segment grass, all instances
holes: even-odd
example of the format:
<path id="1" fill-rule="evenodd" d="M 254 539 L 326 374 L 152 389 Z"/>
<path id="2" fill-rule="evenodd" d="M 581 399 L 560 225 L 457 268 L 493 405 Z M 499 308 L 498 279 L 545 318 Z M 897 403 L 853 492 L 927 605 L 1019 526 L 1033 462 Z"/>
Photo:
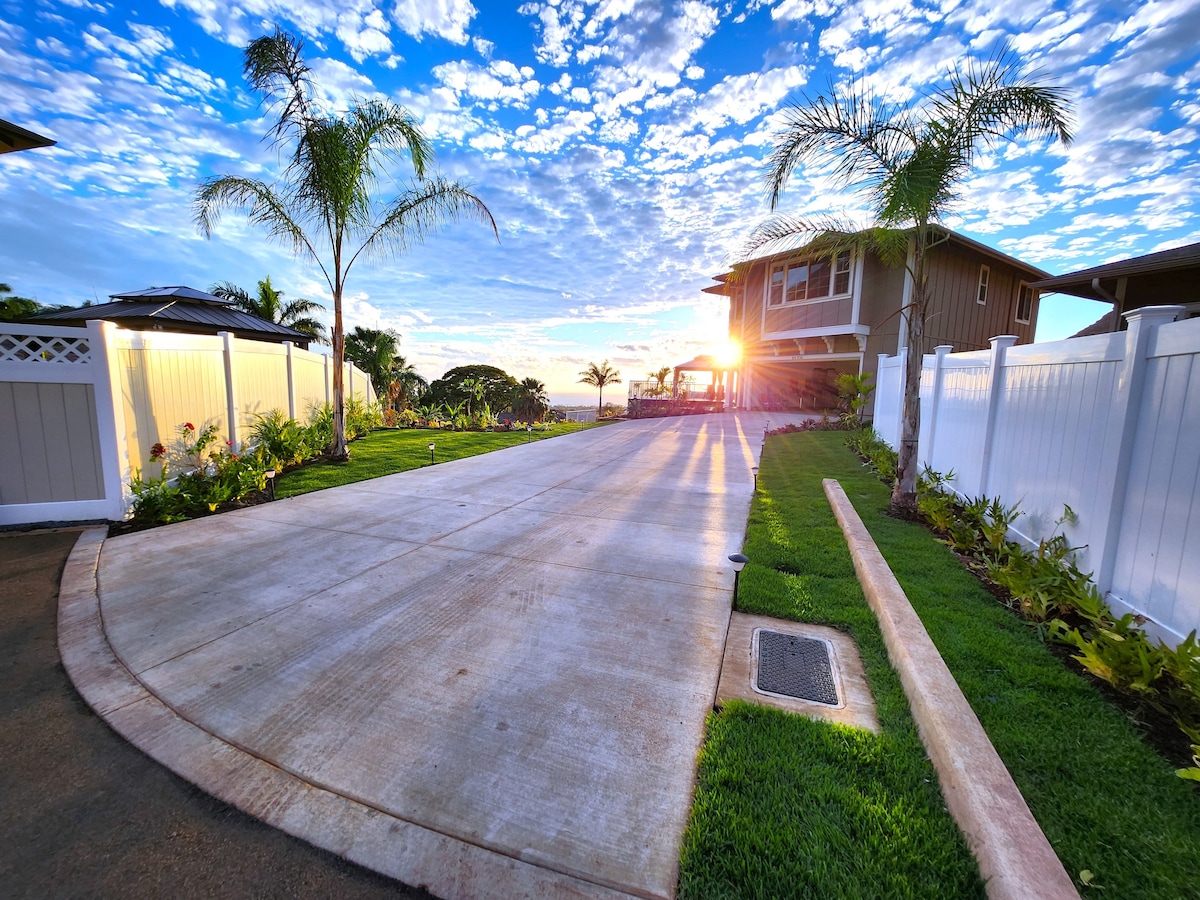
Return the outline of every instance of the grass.
<path id="1" fill-rule="evenodd" d="M 994 601 L 948 550 L 922 527 L 885 517 L 888 490 L 849 453 L 840 434 L 816 433 L 772 438 L 767 447 L 747 533 L 746 552 L 752 561 L 742 573 L 738 607 L 746 611 L 832 625 L 851 632 L 859 644 L 884 731 L 877 737 L 734 703 L 712 716 L 701 758 L 699 787 L 683 853 L 680 894 L 689 897 L 738 896 L 967 896 L 981 892 L 977 874 L 935 790 L 897 678 L 891 670 L 873 617 L 861 595 L 844 542 L 820 486 L 821 477 L 837 477 L 868 527 L 1064 865 L 1084 893 L 1126 898 L 1200 897 L 1200 795 L 1141 739 L 1132 723 L 1039 641 L 1035 632 Z M 1084 869 L 1095 874 L 1088 887 L 1078 879 Z"/>
<path id="2" fill-rule="evenodd" d="M 375 431 L 352 443 L 349 462 L 337 463 L 323 461 L 289 471 L 279 477 L 276 486 L 276 496 L 282 498 L 379 477 L 430 465 L 429 442 L 436 443 L 435 460 L 439 463 L 489 452 L 524 443 L 528 440 L 538 441 L 598 426 L 594 423 L 563 422 L 545 427 L 539 426 L 529 436 L 524 430 L 503 432 L 456 432 L 426 429 L 400 429 Z"/>

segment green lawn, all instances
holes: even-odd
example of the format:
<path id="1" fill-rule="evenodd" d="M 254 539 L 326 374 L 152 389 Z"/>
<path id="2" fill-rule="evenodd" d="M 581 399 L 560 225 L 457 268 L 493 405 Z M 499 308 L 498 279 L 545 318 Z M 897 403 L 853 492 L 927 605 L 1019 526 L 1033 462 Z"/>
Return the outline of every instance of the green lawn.
<path id="1" fill-rule="evenodd" d="M 544 427 L 538 425 L 530 436 L 524 430 L 505 432 L 454 432 L 442 430 L 413 429 L 379 430 L 371 433 L 350 444 L 350 461 L 343 463 L 320 462 L 286 472 L 277 479 L 276 496 L 281 498 L 365 480 L 430 465 L 429 442 L 435 443 L 435 461 L 439 463 L 480 454 L 524 443 L 528 440 L 542 440 L 598 426 L 594 423 L 565 422 Z"/>
<path id="2" fill-rule="evenodd" d="M 876 700 L 883 733 L 878 737 L 744 704 L 731 704 L 712 716 L 701 756 L 697 796 L 683 849 L 680 888 L 683 897 L 953 897 L 982 895 L 977 870 L 943 804 L 876 625 L 859 588 L 848 552 L 821 488 L 822 477 L 837 477 L 863 518 L 1072 877 L 1086 869 L 1096 874 L 1091 886 L 1080 891 L 1124 898 L 1200 897 L 1200 795 L 1142 741 L 1128 720 L 1038 641 L 1035 633 L 999 605 L 923 527 L 886 518 L 887 489 L 849 453 L 837 432 L 777 436 L 768 441 L 744 549 L 752 561 L 741 575 L 739 610 L 836 626 L 855 636 Z"/>

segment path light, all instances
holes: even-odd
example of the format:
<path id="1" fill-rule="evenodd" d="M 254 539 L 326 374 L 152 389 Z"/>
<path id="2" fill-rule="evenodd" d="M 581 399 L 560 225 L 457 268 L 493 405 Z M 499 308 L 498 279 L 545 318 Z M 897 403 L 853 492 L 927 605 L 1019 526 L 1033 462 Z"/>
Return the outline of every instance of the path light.
<path id="1" fill-rule="evenodd" d="M 430 458 L 431 466 L 435 461 L 434 457 L 435 449 L 435 442 L 431 442 L 427 445 L 430 453 Z"/>
<path id="2" fill-rule="evenodd" d="M 274 480 L 276 476 L 276 469 L 270 469 L 265 471 L 266 485 L 270 501 L 271 500 L 275 500 L 275 484 Z"/>
<path id="3" fill-rule="evenodd" d="M 527 423 L 526 429 L 527 431 L 527 443 L 530 442 L 533 426 L 531 423 Z"/>
<path id="4" fill-rule="evenodd" d="M 741 571 L 749 561 L 748 557 L 741 553 L 736 553 L 727 557 L 733 565 L 735 576 L 735 581 L 733 597 L 733 602 L 736 603 L 738 594 L 738 584 Z"/>
<path id="5" fill-rule="evenodd" d="M 757 482 L 759 470 L 758 466 L 752 467 L 752 471 L 754 482 L 754 489 L 757 493 Z"/>

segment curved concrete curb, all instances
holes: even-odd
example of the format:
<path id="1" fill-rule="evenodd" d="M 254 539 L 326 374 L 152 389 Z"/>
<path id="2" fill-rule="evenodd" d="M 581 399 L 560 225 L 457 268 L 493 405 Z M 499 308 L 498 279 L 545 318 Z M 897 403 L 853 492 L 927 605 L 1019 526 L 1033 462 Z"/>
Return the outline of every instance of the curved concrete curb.
<path id="1" fill-rule="evenodd" d="M 866 598 L 876 615 L 891 659 L 904 687 L 920 734 L 935 766 L 948 809 L 957 822 L 979 864 L 989 897 L 995 900 L 1027 900 L 1037 898 L 1078 898 L 1078 893 L 949 670 L 870 535 L 836 479 L 824 479 L 823 487 L 845 536 Z"/>
<path id="2" fill-rule="evenodd" d="M 601 898 L 611 900 L 629 895 L 494 852 L 414 824 L 340 794 L 315 786 L 268 762 L 218 738 L 185 719 L 149 692 L 117 658 L 105 637 L 97 583 L 97 567 L 107 528 L 99 527 L 82 532 L 70 556 L 61 580 L 58 627 L 59 651 L 68 676 L 93 710 L 134 746 L 202 790 L 287 833 L 406 884 L 423 887 L 440 897 Z"/>

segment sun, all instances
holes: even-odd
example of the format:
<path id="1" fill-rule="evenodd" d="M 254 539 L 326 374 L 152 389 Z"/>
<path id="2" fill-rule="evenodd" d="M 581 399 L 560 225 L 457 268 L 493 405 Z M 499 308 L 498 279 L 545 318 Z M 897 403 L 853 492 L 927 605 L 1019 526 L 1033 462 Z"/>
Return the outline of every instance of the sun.
<path id="1" fill-rule="evenodd" d="M 736 341 L 731 339 L 718 349 L 715 354 L 717 361 L 723 366 L 731 368 L 737 365 L 741 358 L 741 345 Z"/>

